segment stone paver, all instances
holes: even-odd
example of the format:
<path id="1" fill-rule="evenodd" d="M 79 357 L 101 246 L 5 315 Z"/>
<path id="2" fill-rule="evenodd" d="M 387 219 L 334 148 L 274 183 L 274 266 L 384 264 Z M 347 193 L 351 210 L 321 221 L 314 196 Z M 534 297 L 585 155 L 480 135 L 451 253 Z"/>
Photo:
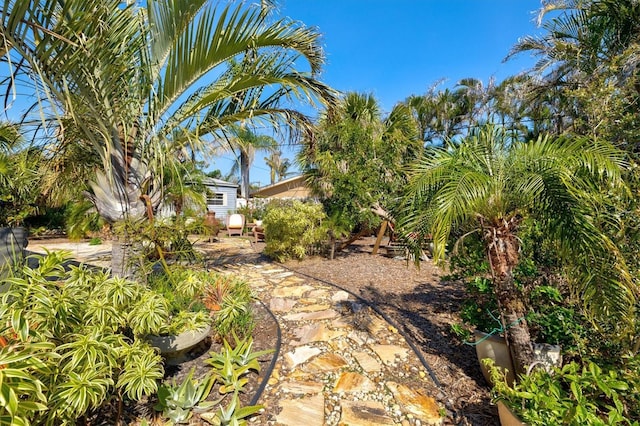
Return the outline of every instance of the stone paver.
<path id="1" fill-rule="evenodd" d="M 207 266 L 223 273 L 233 273 L 247 280 L 256 294 L 275 315 L 282 330 L 281 350 L 264 392 L 265 400 L 276 400 L 276 407 L 267 407 L 262 415 L 250 420 L 251 425 L 309 426 L 368 425 L 417 425 L 442 424 L 441 407 L 426 391 L 436 389 L 418 358 L 396 329 L 346 291 L 295 274 L 279 265 L 253 261 L 257 258 L 248 240 L 240 238 L 221 238 L 220 242 L 198 246 L 210 260 Z M 111 247 L 71 244 L 66 246 L 79 261 L 103 260 Z M 47 244 L 29 245 L 28 250 L 41 251 L 44 246 L 51 250 L 57 248 Z M 412 389 L 402 383 L 411 383 Z"/>

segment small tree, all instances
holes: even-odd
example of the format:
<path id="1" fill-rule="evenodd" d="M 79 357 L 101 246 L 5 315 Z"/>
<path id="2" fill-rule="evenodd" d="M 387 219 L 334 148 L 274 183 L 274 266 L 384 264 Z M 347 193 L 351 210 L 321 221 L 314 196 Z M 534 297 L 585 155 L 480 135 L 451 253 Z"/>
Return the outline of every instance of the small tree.
<path id="1" fill-rule="evenodd" d="M 313 193 L 321 199 L 327 214 L 332 217 L 338 213 L 351 230 L 369 230 L 379 224 L 379 217 L 370 210 L 374 204 L 387 208 L 398 195 L 405 182 L 402 167 L 415 158 L 423 148 L 408 107 L 401 105 L 396 106 L 386 119 L 382 117 L 380 107 L 373 96 L 356 93 L 348 93 L 337 108 L 326 111 L 315 130 L 314 138 L 307 140 L 303 149 L 297 157 Z"/>
<path id="2" fill-rule="evenodd" d="M 523 372 L 533 362 L 533 349 L 525 316 L 526 308 L 514 278 L 514 270 L 520 259 L 519 225 L 527 215 L 538 219 L 540 225 L 557 244 L 559 254 L 574 266 L 573 273 L 569 278 L 573 286 L 593 313 L 602 317 L 613 315 L 622 320 L 631 319 L 636 292 L 617 248 L 598 226 L 595 207 L 602 203 L 601 189 L 606 186 L 611 188 L 622 185 L 621 168 L 624 164 L 623 154 L 609 144 L 591 140 L 562 138 L 555 140 L 543 137 L 527 143 L 510 140 L 501 128 L 489 124 L 450 149 L 434 149 L 412 167 L 410 181 L 400 209 L 403 228 L 418 231 L 414 240 L 417 248 L 430 234 L 433 239 L 435 260 L 442 260 L 451 233 L 463 229 L 480 233 L 494 283 L 494 290 L 517 372 Z M 624 332 L 626 321 L 620 321 L 620 330 Z"/>

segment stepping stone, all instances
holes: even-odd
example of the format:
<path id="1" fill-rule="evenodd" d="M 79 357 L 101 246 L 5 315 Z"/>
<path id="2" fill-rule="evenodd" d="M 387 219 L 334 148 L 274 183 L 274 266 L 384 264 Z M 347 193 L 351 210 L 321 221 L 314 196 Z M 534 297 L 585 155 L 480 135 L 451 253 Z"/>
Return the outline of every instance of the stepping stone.
<path id="1" fill-rule="evenodd" d="M 326 299 L 329 297 L 329 293 L 327 290 L 321 289 L 317 289 L 317 290 L 312 291 L 307 295 L 311 298 L 318 299 Z"/>
<path id="2" fill-rule="evenodd" d="M 309 343 L 319 341 L 328 341 L 342 336 L 346 333 L 340 331 L 328 330 L 324 324 L 308 324 L 292 332 L 299 340 L 298 342 L 290 342 L 294 345 L 308 344 Z"/>
<path id="3" fill-rule="evenodd" d="M 299 286 L 281 286 L 275 289 L 272 294 L 273 297 L 301 297 L 307 292 L 314 289 L 312 286 L 306 285 Z"/>
<path id="4" fill-rule="evenodd" d="M 290 285 L 299 284 L 304 282 L 306 281 L 302 278 L 295 276 L 288 276 L 290 277 L 286 277 L 281 283 L 283 285 Z"/>
<path id="5" fill-rule="evenodd" d="M 260 272 L 263 274 L 275 274 L 284 272 L 287 270 L 280 268 L 276 268 L 272 269 L 265 269 Z"/>
<path id="6" fill-rule="evenodd" d="M 313 304 L 309 304 L 305 306 L 301 306 L 296 309 L 297 312 L 315 312 L 329 309 L 331 305 L 325 304 L 315 304 L 315 300 L 314 299 Z M 300 302 L 304 303 L 302 300 Z"/>
<path id="7" fill-rule="evenodd" d="M 345 401 L 341 402 L 342 412 L 339 425 L 360 426 L 389 425 L 394 425 L 395 423 L 391 417 L 386 413 L 384 405 L 382 403 L 374 401 Z"/>
<path id="8" fill-rule="evenodd" d="M 351 295 L 347 292 L 342 290 L 340 290 L 336 292 L 330 297 L 333 302 L 337 302 L 344 301 L 348 300 Z"/>
<path id="9" fill-rule="evenodd" d="M 292 272 L 284 272 L 276 275 L 272 275 L 271 278 L 274 279 L 281 279 L 289 277 L 294 275 L 294 273 Z"/>
<path id="10" fill-rule="evenodd" d="M 351 323 L 348 321 L 343 317 L 340 317 L 331 322 L 331 327 L 336 328 L 344 328 L 351 327 Z"/>
<path id="11" fill-rule="evenodd" d="M 351 392 L 370 392 L 376 390 L 376 384 L 371 380 L 362 374 L 355 372 L 344 372 L 338 379 L 334 387 L 333 391 L 337 393 L 344 392 L 348 393 Z"/>
<path id="12" fill-rule="evenodd" d="M 365 352 L 356 352 L 352 354 L 354 358 L 363 370 L 368 373 L 377 372 L 381 371 L 383 367 L 381 363 L 376 359 L 372 356 Z"/>
<path id="13" fill-rule="evenodd" d="M 304 398 L 290 399 L 281 400 L 279 404 L 282 410 L 276 417 L 276 424 L 284 426 L 298 426 L 302 423 L 306 426 L 324 426 L 324 398 L 322 394 L 318 394 L 313 396 Z"/>
<path id="14" fill-rule="evenodd" d="M 403 412 L 409 413 L 424 422 L 431 425 L 437 425 L 442 424 L 443 420 L 440 414 L 440 408 L 434 399 L 426 396 L 418 391 L 411 389 L 404 385 L 393 382 L 387 382 L 386 386 L 391 392 L 398 405 L 400 406 Z"/>
<path id="15" fill-rule="evenodd" d="M 286 321 L 295 321 L 318 320 L 322 320 L 335 318 L 339 315 L 335 310 L 331 309 L 321 311 L 313 312 L 303 312 L 291 314 L 283 317 Z"/>
<path id="16" fill-rule="evenodd" d="M 288 312 L 295 306 L 296 302 L 295 300 L 285 298 L 275 297 L 270 300 L 270 304 L 269 306 L 271 311 L 276 312 Z"/>
<path id="17" fill-rule="evenodd" d="M 311 360 L 306 367 L 307 371 L 312 372 L 326 372 L 335 371 L 339 369 L 348 365 L 347 361 L 343 358 L 335 353 L 330 352 L 318 356 Z"/>
<path id="18" fill-rule="evenodd" d="M 396 357 L 400 358 L 400 360 L 406 360 L 408 353 L 408 348 L 403 346 L 393 345 L 374 344 L 368 346 L 375 352 L 386 365 L 392 364 L 396 361 Z"/>
<path id="19" fill-rule="evenodd" d="M 284 392 L 298 395 L 311 394 L 316 394 L 322 392 L 324 384 L 320 382 L 306 381 L 289 381 L 291 382 L 282 383 L 279 388 Z"/>
<path id="20" fill-rule="evenodd" d="M 287 366 L 292 369 L 301 364 L 305 362 L 314 356 L 319 354 L 322 352 L 319 348 L 308 346 L 302 346 L 304 347 L 299 347 L 293 351 L 289 352 L 284 356 Z"/>

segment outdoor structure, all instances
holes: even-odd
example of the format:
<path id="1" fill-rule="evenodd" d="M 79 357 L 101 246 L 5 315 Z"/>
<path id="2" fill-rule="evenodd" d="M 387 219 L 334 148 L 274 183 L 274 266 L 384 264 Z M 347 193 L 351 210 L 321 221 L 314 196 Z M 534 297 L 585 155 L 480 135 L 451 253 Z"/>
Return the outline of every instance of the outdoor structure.
<path id="1" fill-rule="evenodd" d="M 311 192 L 307 185 L 306 185 L 304 176 L 300 175 L 287 179 L 283 180 L 273 184 L 263 187 L 258 190 L 253 192 L 252 195 L 255 198 L 265 198 L 288 199 L 297 199 L 304 200 L 312 197 Z"/>
<path id="2" fill-rule="evenodd" d="M 216 213 L 216 218 L 223 221 L 225 220 L 228 214 L 236 212 L 236 203 L 238 184 L 227 182 L 219 179 L 211 178 L 206 178 L 203 182 L 207 189 L 207 209 Z"/>

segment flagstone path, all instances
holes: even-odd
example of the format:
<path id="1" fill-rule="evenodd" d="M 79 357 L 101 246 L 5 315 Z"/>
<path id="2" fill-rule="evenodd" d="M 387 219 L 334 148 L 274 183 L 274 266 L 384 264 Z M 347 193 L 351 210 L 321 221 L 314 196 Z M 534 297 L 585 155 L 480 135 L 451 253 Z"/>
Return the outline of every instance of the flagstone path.
<path id="1" fill-rule="evenodd" d="M 241 238 L 224 238 L 219 242 L 211 244 L 198 243 L 197 248 L 205 253 L 206 266 L 224 273 L 239 275 L 249 281 L 257 296 L 274 314 L 282 331 L 282 341 L 275 365 L 259 403 L 267 402 L 264 413 L 252 420 L 251 424 L 292 426 L 337 425 L 421 425 L 442 424 L 445 411 L 432 396 L 437 389 L 424 366 L 403 336 L 372 309 L 350 293 L 329 284 L 295 274 L 276 264 L 264 261 L 252 249 L 249 241 Z M 50 250 L 70 249 L 78 261 L 105 260 L 106 245 L 89 247 L 86 243 L 66 243 L 57 244 L 33 242 L 29 244 L 28 250 L 41 253 L 45 247 Z"/>

